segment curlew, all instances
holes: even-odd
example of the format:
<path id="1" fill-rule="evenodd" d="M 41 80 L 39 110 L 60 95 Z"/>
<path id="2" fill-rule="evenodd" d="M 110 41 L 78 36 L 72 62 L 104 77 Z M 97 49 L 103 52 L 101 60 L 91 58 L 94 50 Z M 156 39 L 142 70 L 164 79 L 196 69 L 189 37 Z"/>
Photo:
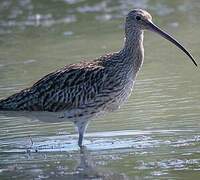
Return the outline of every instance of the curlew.
<path id="1" fill-rule="evenodd" d="M 129 12 L 125 21 L 125 39 L 123 47 L 120 51 L 100 57 L 91 61 L 68 65 L 60 69 L 45 76 L 30 87 L 6 98 L 0 100 L 0 111 L 23 111 L 28 112 L 32 111 L 37 112 L 49 112 L 60 113 L 64 119 L 68 119 L 74 123 L 78 130 L 79 136 L 78 141 L 78 145 L 82 147 L 83 138 L 89 121 L 98 115 L 118 109 L 127 99 L 131 93 L 138 73 L 143 63 L 144 56 L 143 39 L 144 30 L 149 30 L 158 34 L 171 42 L 184 52 L 197 67 L 197 64 L 192 56 L 178 41 L 155 25 L 150 14 L 144 10 L 140 9 L 136 9 Z"/>

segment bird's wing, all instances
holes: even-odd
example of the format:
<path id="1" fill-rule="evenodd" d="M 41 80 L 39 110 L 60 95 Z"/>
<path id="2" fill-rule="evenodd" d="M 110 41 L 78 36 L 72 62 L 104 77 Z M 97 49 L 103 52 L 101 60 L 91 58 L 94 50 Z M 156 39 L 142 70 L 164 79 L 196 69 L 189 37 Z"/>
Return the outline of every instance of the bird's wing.
<path id="1" fill-rule="evenodd" d="M 100 90 L 101 86 L 102 78 L 105 77 L 104 67 L 100 65 L 93 63 L 79 63 L 81 64 L 70 65 L 63 68 L 59 70 L 49 74 L 45 76 L 38 81 L 31 87 L 11 96 L 4 100 L 5 108 L 7 105 L 7 109 L 13 110 L 42 111 L 59 111 L 71 109 L 81 106 L 81 105 L 90 101 L 96 96 Z"/>

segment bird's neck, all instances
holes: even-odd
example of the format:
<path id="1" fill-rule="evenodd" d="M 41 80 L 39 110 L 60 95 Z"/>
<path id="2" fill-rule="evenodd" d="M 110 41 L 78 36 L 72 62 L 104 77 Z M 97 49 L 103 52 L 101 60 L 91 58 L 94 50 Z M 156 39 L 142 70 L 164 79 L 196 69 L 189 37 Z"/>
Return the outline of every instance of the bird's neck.
<path id="1" fill-rule="evenodd" d="M 125 39 L 124 46 L 121 52 L 124 58 L 123 59 L 124 64 L 125 64 L 131 67 L 136 72 L 139 70 L 142 65 L 144 56 L 143 41 L 143 31 L 141 30 L 134 30 L 125 34 Z"/>

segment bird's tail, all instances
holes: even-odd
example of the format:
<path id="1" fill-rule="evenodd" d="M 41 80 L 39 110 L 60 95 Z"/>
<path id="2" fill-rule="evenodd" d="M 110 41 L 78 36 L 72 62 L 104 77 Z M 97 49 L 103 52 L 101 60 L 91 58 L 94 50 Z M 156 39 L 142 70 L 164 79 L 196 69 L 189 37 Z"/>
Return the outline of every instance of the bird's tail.
<path id="1" fill-rule="evenodd" d="M 10 100 L 10 97 L 4 99 L 0 99 L 0 111 L 9 111 L 13 110 L 13 107 L 12 107 L 14 103 L 13 104 Z"/>
<path id="2" fill-rule="evenodd" d="M 6 103 L 7 105 L 6 100 L 7 99 L 1 99 L 0 102 L 0 111 L 3 111 L 8 109 L 8 107 L 6 107 Z"/>
<path id="3" fill-rule="evenodd" d="M 20 105 L 27 101 L 26 97 L 28 93 L 28 91 L 24 90 L 22 91 L 21 91 L 6 98 L 2 99 L 0 99 L 0 111 L 15 111 L 22 110 L 22 108 L 19 108 Z M 23 110 L 25 110 L 24 108 Z"/>

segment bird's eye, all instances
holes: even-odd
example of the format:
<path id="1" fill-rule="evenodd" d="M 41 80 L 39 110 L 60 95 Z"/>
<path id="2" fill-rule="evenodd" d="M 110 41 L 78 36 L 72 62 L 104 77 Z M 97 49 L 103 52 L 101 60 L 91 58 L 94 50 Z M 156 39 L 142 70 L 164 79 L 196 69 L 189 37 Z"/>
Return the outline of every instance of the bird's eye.
<path id="1" fill-rule="evenodd" d="M 137 21 L 141 20 L 141 17 L 139 16 L 137 16 L 135 17 Z"/>

